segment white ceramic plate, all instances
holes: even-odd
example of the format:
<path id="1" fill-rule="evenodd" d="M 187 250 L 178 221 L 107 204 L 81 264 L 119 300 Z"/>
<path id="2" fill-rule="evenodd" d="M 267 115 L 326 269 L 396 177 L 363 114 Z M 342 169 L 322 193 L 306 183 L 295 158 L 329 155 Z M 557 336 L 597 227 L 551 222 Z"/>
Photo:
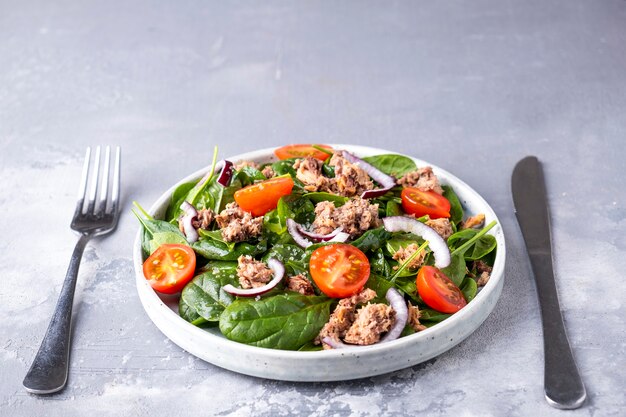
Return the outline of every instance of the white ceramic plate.
<path id="1" fill-rule="evenodd" d="M 134 245 L 134 261 L 137 287 L 140 299 L 147 314 L 157 327 L 172 341 L 190 353 L 208 362 L 233 371 L 254 376 L 288 381 L 322 381 L 345 380 L 367 377 L 398 370 L 418 364 L 434 357 L 452 348 L 476 330 L 493 310 L 502 290 L 505 259 L 505 241 L 501 226 L 493 210 L 481 196 L 465 183 L 446 171 L 424 161 L 413 158 L 418 167 L 430 165 L 442 183 L 453 187 L 466 211 L 471 214 L 485 213 L 487 224 L 495 219 L 498 223 L 490 232 L 497 239 L 497 253 L 491 277 L 488 283 L 466 307 L 446 320 L 424 331 L 386 343 L 347 349 L 307 352 L 287 351 L 255 347 L 231 341 L 222 336 L 218 329 L 201 329 L 187 322 L 177 314 L 178 297 L 164 296 L 155 292 L 149 285 L 142 272 L 141 229 L 138 233 Z M 200 179 L 210 167 L 206 167 L 185 178 L 164 193 L 149 210 L 157 219 L 163 215 L 169 203 L 171 194 L 179 184 Z M 227 158 L 232 161 L 247 160 L 265 162 L 276 159 L 273 154 L 274 147 Z M 331 145 L 336 149 L 345 149 L 362 157 L 379 154 L 394 153 L 385 150 L 351 145 Z"/>

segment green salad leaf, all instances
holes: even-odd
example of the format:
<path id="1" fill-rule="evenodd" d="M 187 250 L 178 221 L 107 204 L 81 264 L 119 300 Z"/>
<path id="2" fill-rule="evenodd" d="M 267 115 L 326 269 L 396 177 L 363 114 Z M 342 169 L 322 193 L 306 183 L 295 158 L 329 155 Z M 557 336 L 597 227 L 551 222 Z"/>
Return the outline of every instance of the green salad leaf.
<path id="1" fill-rule="evenodd" d="M 394 154 L 383 154 L 361 158 L 365 161 L 386 174 L 399 178 L 405 175 L 406 173 L 417 170 L 417 167 L 414 161 L 410 158 L 406 156 Z"/>

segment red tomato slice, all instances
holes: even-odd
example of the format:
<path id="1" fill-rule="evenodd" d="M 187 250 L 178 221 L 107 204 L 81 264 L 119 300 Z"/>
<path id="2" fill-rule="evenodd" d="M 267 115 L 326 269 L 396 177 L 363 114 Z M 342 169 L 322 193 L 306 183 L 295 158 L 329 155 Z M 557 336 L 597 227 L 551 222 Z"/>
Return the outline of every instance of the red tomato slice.
<path id="1" fill-rule="evenodd" d="M 329 297 L 338 298 L 343 298 L 351 296 L 361 291 L 368 279 L 370 274 L 370 265 L 367 257 L 360 249 L 348 244 L 332 244 L 317 248 L 311 255 L 309 266 L 311 276 L 321 291 Z"/>
<path id="2" fill-rule="evenodd" d="M 312 156 L 312 157 L 323 161 L 327 159 L 329 155 L 313 147 L 309 144 L 294 144 L 280 147 L 274 151 L 275 155 L 281 160 L 293 158 L 301 158 L 307 156 Z M 332 150 L 332 147 L 325 145 L 315 145 L 325 149 Z"/>
<path id="3" fill-rule="evenodd" d="M 453 313 L 457 312 L 467 304 L 462 292 L 445 274 L 438 269 L 432 266 L 423 266 L 418 273 L 416 281 L 418 292 L 423 301 L 431 308 L 440 312 L 447 313 Z"/>
<path id="4" fill-rule="evenodd" d="M 149 282 L 153 289 L 159 292 L 169 294 L 173 294 L 181 291 L 186 284 L 193 278 L 196 264 L 196 258 L 195 253 L 191 247 L 179 244 L 163 244 L 144 262 L 143 267 L 144 276 Z"/>
<path id="5" fill-rule="evenodd" d="M 424 191 L 411 187 L 406 187 L 401 191 L 402 207 L 406 213 L 413 214 L 417 217 L 421 217 L 425 215 L 429 215 L 431 219 L 441 218 L 443 217 L 447 218 L 450 217 L 450 210 L 451 206 L 449 201 L 444 197 L 433 191 Z"/>
<path id="6" fill-rule="evenodd" d="M 245 211 L 250 212 L 254 217 L 261 216 L 277 207 L 278 201 L 282 197 L 290 194 L 294 185 L 292 178 L 288 174 L 257 183 L 243 188 L 235 192 L 234 198 L 238 205 Z"/>

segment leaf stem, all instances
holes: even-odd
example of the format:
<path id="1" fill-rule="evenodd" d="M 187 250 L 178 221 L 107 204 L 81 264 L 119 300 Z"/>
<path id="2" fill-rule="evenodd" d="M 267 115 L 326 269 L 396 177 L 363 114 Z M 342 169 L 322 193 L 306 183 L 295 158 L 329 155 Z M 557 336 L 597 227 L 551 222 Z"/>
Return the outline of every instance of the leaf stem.
<path id="1" fill-rule="evenodd" d="M 312 144 L 314 145 L 310 145 L 315 149 L 318 150 L 330 156 L 332 156 L 334 153 L 331 151 L 325 148 L 324 148 L 317 144 Z"/>
<path id="2" fill-rule="evenodd" d="M 149 220 L 153 220 L 153 218 L 137 201 L 133 201 L 133 205 Z"/>
<path id="3" fill-rule="evenodd" d="M 475 235 L 462 245 L 457 248 L 451 252 L 451 256 L 452 256 L 458 253 L 463 253 L 473 244 L 484 235 L 492 228 L 498 223 L 494 220 L 486 226 Z"/>
<path id="4" fill-rule="evenodd" d="M 402 264 L 391 277 L 390 280 L 391 282 L 395 282 L 395 280 L 409 265 L 420 253 L 423 250 L 428 246 L 429 242 L 425 241 L 406 261 L 402 263 Z"/>

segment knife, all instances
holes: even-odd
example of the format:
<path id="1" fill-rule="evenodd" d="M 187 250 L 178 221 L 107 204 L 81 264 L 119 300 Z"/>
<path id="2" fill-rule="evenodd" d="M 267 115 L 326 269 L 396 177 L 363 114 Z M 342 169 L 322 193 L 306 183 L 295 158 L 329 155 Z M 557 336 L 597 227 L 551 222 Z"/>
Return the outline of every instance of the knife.
<path id="1" fill-rule="evenodd" d="M 512 193 L 516 216 L 523 235 L 535 279 L 542 319 L 544 343 L 544 388 L 546 400 L 551 406 L 562 409 L 574 409 L 579 407 L 585 402 L 586 392 L 571 351 L 561 314 L 553 270 L 549 212 L 542 166 L 536 157 L 528 156 L 517 163 L 512 173 Z"/>

